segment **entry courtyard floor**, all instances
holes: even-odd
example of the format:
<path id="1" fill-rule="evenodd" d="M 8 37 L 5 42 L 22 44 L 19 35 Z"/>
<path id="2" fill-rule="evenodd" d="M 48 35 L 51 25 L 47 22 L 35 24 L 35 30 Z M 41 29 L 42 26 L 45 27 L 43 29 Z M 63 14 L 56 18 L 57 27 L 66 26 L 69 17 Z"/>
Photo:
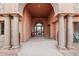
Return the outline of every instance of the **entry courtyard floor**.
<path id="1" fill-rule="evenodd" d="M 33 38 L 28 41 L 24 43 L 23 44 L 19 53 L 18 54 L 18 55 L 29 56 L 49 56 L 58 55 L 62 55 L 58 50 L 56 47 L 56 41 L 51 39 L 49 39 L 42 37 L 35 37 Z"/>
<path id="2" fill-rule="evenodd" d="M 18 49 L 0 49 L 0 55 L 3 56 L 79 56 L 79 44 L 75 43 L 74 44 L 74 48 L 72 49 L 59 49 L 57 48 L 57 44 L 56 40 L 50 39 L 43 37 L 35 37 L 31 38 L 31 39 L 27 41 L 22 43 L 20 48 Z"/>
<path id="3" fill-rule="evenodd" d="M 70 56 L 75 55 L 73 56 L 78 55 L 79 55 L 79 44 L 74 43 L 74 46 L 76 46 L 72 49 L 59 49 L 57 48 L 57 44 L 56 40 L 46 38 L 42 37 L 34 37 L 32 38 L 28 41 L 22 44 L 22 46 L 19 53 L 17 54 L 20 56 Z"/>

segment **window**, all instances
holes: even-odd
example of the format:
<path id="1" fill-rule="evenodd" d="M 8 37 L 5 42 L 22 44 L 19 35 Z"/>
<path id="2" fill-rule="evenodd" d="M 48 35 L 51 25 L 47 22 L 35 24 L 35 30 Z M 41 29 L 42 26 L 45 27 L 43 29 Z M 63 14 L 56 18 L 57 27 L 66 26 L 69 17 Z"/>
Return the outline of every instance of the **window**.
<path id="1" fill-rule="evenodd" d="M 4 22 L 1 22 L 1 35 L 5 34 L 4 33 Z"/>

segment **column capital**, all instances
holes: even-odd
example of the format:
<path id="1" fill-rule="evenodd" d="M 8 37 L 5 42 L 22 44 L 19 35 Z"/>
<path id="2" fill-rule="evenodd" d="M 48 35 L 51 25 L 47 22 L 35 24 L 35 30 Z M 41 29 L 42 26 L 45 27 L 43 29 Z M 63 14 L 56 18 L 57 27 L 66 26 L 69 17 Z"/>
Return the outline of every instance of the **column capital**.
<path id="1" fill-rule="evenodd" d="M 67 15 L 73 17 L 75 14 L 69 14 Z"/>
<path id="2" fill-rule="evenodd" d="M 58 16 L 63 16 L 63 17 L 67 15 L 68 14 L 63 13 L 59 13 Z"/>
<path id="3" fill-rule="evenodd" d="M 3 17 L 9 17 L 9 15 L 8 14 L 4 14 Z"/>
<path id="4" fill-rule="evenodd" d="M 20 16 L 17 14 L 11 14 L 11 16 L 18 17 Z"/>

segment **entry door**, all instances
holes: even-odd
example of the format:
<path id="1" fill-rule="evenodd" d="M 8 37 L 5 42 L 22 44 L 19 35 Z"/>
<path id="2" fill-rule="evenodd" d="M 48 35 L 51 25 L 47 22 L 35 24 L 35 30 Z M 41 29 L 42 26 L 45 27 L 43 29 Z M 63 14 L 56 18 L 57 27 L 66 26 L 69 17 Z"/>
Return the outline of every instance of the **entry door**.
<path id="1" fill-rule="evenodd" d="M 43 24 L 39 23 L 37 23 L 34 27 L 34 32 L 35 36 L 43 36 L 44 32 L 44 29 Z"/>

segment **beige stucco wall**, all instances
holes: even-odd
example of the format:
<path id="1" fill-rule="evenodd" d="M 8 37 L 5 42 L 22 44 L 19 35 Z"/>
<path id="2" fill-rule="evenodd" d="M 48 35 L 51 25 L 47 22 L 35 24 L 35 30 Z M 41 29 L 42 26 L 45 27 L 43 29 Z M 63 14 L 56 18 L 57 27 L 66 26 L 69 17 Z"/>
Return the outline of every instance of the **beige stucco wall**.
<path id="1" fill-rule="evenodd" d="M 1 14 L 8 13 L 6 14 L 13 13 L 19 13 L 18 7 L 18 3 L 0 3 L 0 14 Z"/>
<path id="2" fill-rule="evenodd" d="M 22 27 L 23 31 L 22 29 L 23 33 L 23 41 L 24 41 L 28 40 L 31 36 L 31 17 L 29 13 L 28 13 L 26 9 L 25 8 L 24 14 L 22 15 L 24 15 L 22 19 Z"/>
<path id="3" fill-rule="evenodd" d="M 60 12 L 65 13 L 73 13 L 74 11 L 73 7 L 73 3 L 61 3 L 57 4 L 59 5 L 59 13 L 62 13 Z"/>

